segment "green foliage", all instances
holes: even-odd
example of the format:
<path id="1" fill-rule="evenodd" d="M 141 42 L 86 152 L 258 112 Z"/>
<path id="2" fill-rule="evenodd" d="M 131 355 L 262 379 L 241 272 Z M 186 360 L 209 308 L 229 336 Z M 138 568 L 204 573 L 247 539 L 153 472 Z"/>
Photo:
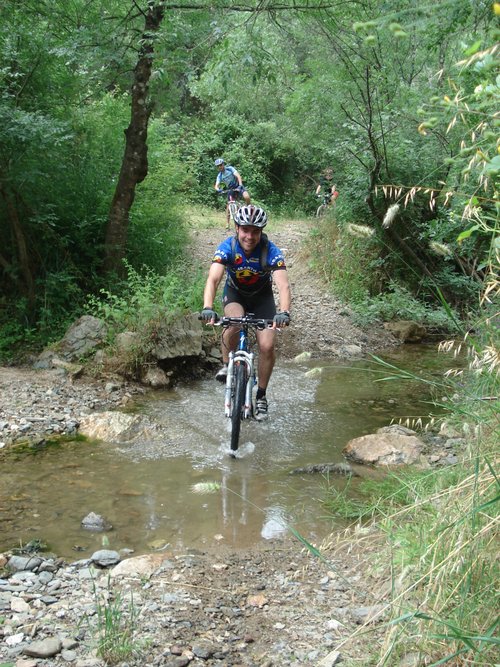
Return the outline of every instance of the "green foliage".
<path id="1" fill-rule="evenodd" d="M 382 479 L 372 480 L 366 479 L 355 485 L 349 483 L 344 489 L 339 490 L 332 485 L 327 484 L 324 506 L 332 516 L 346 519 L 359 520 L 374 519 L 380 521 L 401 508 L 408 508 L 421 503 L 432 494 L 444 489 L 457 482 L 459 477 L 458 472 L 455 468 L 444 468 L 440 470 L 427 471 L 405 470 L 398 472 L 391 471 Z M 423 511 L 427 514 L 427 521 L 436 515 L 435 508 L 426 505 Z"/>
<path id="2" fill-rule="evenodd" d="M 97 615 L 97 624 L 95 628 L 97 646 L 96 651 L 98 656 L 104 659 L 107 665 L 117 664 L 140 654 L 144 641 L 140 642 L 134 637 L 137 621 L 137 609 L 134 603 L 133 594 L 130 595 L 130 599 L 126 600 L 120 592 L 114 593 L 111 589 L 108 580 L 108 588 L 100 593 L 94 583 L 94 596 Z M 86 618 L 88 624 L 91 625 L 91 618 Z"/>
<path id="3" fill-rule="evenodd" d="M 389 281 L 387 289 L 384 293 L 353 303 L 352 308 L 355 314 L 355 321 L 362 326 L 367 326 L 374 323 L 395 320 L 413 320 L 444 332 L 456 332 L 456 323 L 461 318 L 454 312 L 454 318 L 449 317 L 449 313 L 444 307 L 432 306 L 415 298 L 407 288 L 393 281 Z"/>
<path id="4" fill-rule="evenodd" d="M 185 312 L 193 312 L 199 309 L 202 290 L 202 273 L 192 276 L 186 276 L 182 265 L 172 268 L 166 276 L 158 275 L 153 269 L 145 268 L 140 272 L 127 263 L 127 279 L 119 291 L 112 292 L 107 289 L 101 289 L 100 296 L 91 296 L 88 301 L 87 308 L 94 315 L 103 319 L 108 325 L 112 341 L 117 332 L 132 331 L 141 333 L 141 343 L 144 353 L 148 351 L 147 347 L 158 323 L 166 318 Z"/>
<path id="5" fill-rule="evenodd" d="M 190 174 L 184 170 L 181 152 L 178 147 L 175 132 L 170 131 L 159 118 L 152 123 L 150 134 L 150 175 L 137 189 L 135 204 L 131 212 L 127 254 L 129 263 L 136 268 L 147 266 L 162 274 L 168 271 L 170 266 L 179 261 L 184 251 L 188 238 L 187 230 L 183 222 L 181 207 L 181 193 L 190 188 Z"/>

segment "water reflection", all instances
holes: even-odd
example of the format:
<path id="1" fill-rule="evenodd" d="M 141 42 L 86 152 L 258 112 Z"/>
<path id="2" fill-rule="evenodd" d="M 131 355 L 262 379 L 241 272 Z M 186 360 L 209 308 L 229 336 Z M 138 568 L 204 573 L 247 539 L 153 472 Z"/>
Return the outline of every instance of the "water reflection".
<path id="1" fill-rule="evenodd" d="M 330 360 L 298 366 L 287 362 L 277 367 L 269 393 L 271 419 L 266 423 L 249 422 L 242 427 L 242 444 L 238 460 L 229 458 L 229 422 L 223 416 L 222 388 L 210 380 L 199 381 L 168 392 L 159 392 L 135 407 L 165 427 L 166 435 L 163 440 L 116 446 L 104 443 L 70 443 L 3 466 L 0 496 L 0 550 L 37 538 L 47 542 L 57 554 L 74 560 L 104 545 L 114 549 L 131 548 L 139 552 L 223 543 L 242 547 L 282 535 L 291 524 L 313 543 L 332 528 L 330 523 L 321 519 L 322 512 L 319 502 L 325 481 L 315 475 L 289 475 L 292 469 L 310 464 L 342 462 L 342 449 L 350 438 L 368 433 L 396 418 L 426 413 L 428 409 L 426 387 L 413 383 L 374 383 L 369 363 L 361 361 L 348 366 Z M 437 373 L 449 363 L 436 355 L 434 348 L 406 347 L 385 357 L 416 372 Z M 106 535 L 82 530 L 81 521 L 91 510 L 101 515 L 114 526 Z M 199 482 L 214 482 L 221 486 L 219 492 L 199 496 L 190 489 Z M 320 374 L 309 378 L 305 372 L 321 365 Z M 343 477 L 330 480 L 341 489 L 347 483 Z"/>

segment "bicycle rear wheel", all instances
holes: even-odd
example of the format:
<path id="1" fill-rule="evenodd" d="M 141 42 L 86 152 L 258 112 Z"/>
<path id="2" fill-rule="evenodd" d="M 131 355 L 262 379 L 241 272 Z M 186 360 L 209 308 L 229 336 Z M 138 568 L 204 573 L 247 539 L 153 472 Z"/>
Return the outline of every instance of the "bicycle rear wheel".
<path id="1" fill-rule="evenodd" d="M 231 450 L 235 452 L 238 448 L 240 432 L 241 422 L 243 414 L 247 381 L 247 368 L 245 363 L 241 362 L 235 362 L 233 372 L 233 384 L 232 401 L 231 420 L 232 424 L 231 433 Z"/>

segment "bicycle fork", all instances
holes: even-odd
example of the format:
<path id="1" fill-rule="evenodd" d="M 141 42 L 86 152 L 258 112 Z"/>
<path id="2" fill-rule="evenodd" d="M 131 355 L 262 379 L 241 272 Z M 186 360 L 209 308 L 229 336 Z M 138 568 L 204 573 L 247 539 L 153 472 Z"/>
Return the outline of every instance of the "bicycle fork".
<path id="1" fill-rule="evenodd" d="M 254 353 L 241 350 L 229 353 L 228 369 L 226 381 L 225 396 L 225 417 L 231 417 L 231 397 L 233 385 L 234 367 L 235 361 L 246 364 L 247 372 L 247 382 L 245 394 L 245 403 L 243 413 L 243 418 L 248 418 L 252 416 L 252 391 L 254 383 Z"/>

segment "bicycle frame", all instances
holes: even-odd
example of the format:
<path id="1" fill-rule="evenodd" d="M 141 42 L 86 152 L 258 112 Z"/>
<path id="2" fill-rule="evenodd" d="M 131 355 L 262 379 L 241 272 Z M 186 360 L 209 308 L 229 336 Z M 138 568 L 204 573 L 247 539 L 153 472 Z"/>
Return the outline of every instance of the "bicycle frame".
<path id="1" fill-rule="evenodd" d="M 248 378 L 245 395 L 245 403 L 243 413 L 243 418 L 249 418 L 253 415 L 252 396 L 252 390 L 256 380 L 255 375 L 255 355 L 249 348 L 249 327 L 252 326 L 258 329 L 272 328 L 273 320 L 253 318 L 252 314 L 248 314 L 242 317 L 224 317 L 220 319 L 217 324 L 224 326 L 239 326 L 239 336 L 237 350 L 229 352 L 228 369 L 225 391 L 225 417 L 231 417 L 234 364 L 237 362 L 245 364 Z"/>
<path id="2" fill-rule="evenodd" d="M 247 369 L 247 375 L 248 379 L 245 394 L 245 401 L 243 413 L 243 418 L 248 418 L 252 416 L 252 390 L 255 382 L 254 371 L 254 353 L 248 350 L 248 324 L 242 324 L 239 334 L 239 341 L 237 351 L 229 353 L 228 370 L 226 381 L 225 398 L 225 417 L 231 417 L 231 397 L 233 378 L 234 363 L 237 362 L 245 364 Z"/>
<path id="3" fill-rule="evenodd" d="M 234 222 L 236 214 L 240 206 L 239 200 L 233 194 L 238 191 L 232 189 L 226 190 L 221 190 L 218 194 L 227 196 L 227 200 L 226 207 L 229 213 L 230 219 Z"/>
<path id="4" fill-rule="evenodd" d="M 230 219 L 234 222 L 237 212 L 240 206 L 239 202 L 234 196 L 234 190 L 229 190 L 227 194 L 228 199 L 227 200 L 227 207 L 229 211 Z"/>

